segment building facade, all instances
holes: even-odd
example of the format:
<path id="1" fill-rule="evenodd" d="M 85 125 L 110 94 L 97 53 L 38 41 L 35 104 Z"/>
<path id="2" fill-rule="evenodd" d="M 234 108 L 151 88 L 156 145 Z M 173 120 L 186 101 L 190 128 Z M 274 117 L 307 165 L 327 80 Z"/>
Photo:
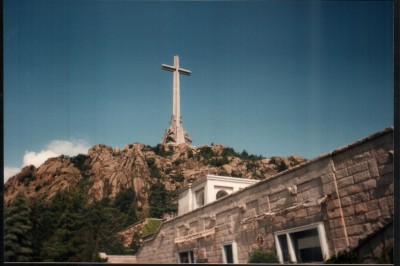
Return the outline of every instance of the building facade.
<path id="1" fill-rule="evenodd" d="M 282 263 L 297 263 L 322 262 L 341 251 L 351 248 L 355 248 L 367 238 L 392 224 L 394 211 L 393 200 L 393 129 L 389 128 L 349 145 L 323 155 L 266 179 L 191 210 L 163 223 L 159 230 L 152 238 L 145 241 L 136 255 L 138 263 L 171 263 L 198 262 L 221 263 L 247 263 L 250 254 L 255 250 L 261 248 L 276 252 Z M 393 242 L 389 234 L 387 246 Z M 368 257 L 378 255 L 364 254 Z"/>
<path id="2" fill-rule="evenodd" d="M 222 176 L 212 175 L 208 175 L 204 178 L 196 181 L 183 188 L 178 191 L 178 197 L 177 201 L 178 205 L 178 216 L 199 208 L 216 200 L 237 191 L 241 190 L 246 187 L 253 184 L 259 182 L 259 180 L 255 180 L 240 178 Z"/>

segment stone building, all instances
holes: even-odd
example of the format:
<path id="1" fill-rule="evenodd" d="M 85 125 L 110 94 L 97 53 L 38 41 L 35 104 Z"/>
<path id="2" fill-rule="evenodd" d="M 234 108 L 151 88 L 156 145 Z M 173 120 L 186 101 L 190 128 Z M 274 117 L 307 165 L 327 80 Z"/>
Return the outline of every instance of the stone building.
<path id="1" fill-rule="evenodd" d="M 252 251 L 260 248 L 275 251 L 281 262 L 305 263 L 310 262 L 322 262 L 341 251 L 357 248 L 360 260 L 376 263 L 385 256 L 384 252 L 393 247 L 392 223 L 394 210 L 393 202 L 393 129 L 389 128 L 380 132 L 296 166 L 267 179 L 251 185 L 198 207 L 169 220 L 164 221 L 158 232 L 145 241 L 136 255 L 137 263 L 167 263 L 190 262 L 229 263 L 246 263 Z M 375 248 L 365 248 L 361 246 L 372 241 Z M 376 236 L 380 234 L 385 234 L 384 238 Z"/>
<path id="2" fill-rule="evenodd" d="M 208 175 L 204 178 L 196 181 L 183 188 L 178 191 L 178 198 L 176 202 L 178 205 L 178 216 L 186 213 L 202 206 L 210 203 L 220 198 L 242 189 L 248 186 L 260 182 L 258 180 L 230 177 L 213 175 Z"/>

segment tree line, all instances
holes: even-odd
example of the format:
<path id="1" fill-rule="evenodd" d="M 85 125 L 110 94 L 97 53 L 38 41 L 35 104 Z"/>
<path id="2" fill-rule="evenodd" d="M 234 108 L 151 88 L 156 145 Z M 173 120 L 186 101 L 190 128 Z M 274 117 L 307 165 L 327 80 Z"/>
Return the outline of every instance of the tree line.
<path id="1" fill-rule="evenodd" d="M 4 213 L 4 260 L 8 262 L 102 262 L 98 252 L 104 252 L 108 254 L 121 255 L 132 254 L 132 250 L 124 246 L 121 239 L 117 237 L 117 232 L 139 221 L 136 195 L 133 188 L 121 189 L 114 199 L 104 198 L 99 201 L 89 202 L 84 186 L 78 185 L 70 191 L 64 190 L 58 192 L 50 201 L 42 198 L 27 198 L 21 191 L 15 198 L 10 205 L 5 208 Z M 149 216 L 155 218 L 161 218 L 165 212 L 170 212 L 174 210 L 174 205 L 166 204 L 171 198 L 171 193 L 166 190 L 163 182 L 156 182 L 150 186 L 149 199 Z"/>

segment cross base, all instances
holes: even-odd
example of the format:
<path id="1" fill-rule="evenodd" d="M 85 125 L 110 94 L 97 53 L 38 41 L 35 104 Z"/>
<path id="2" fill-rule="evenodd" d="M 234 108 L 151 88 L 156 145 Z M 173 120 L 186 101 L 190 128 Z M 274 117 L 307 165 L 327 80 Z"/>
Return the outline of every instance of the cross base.
<path id="1" fill-rule="evenodd" d="M 191 145 L 192 141 L 188 133 L 189 132 L 183 131 L 184 135 L 184 141 L 177 141 L 177 139 L 176 135 L 177 135 L 172 128 L 167 128 L 169 129 L 166 129 L 163 137 L 160 143 L 160 144 L 164 145 L 165 144 L 183 144 L 183 143 Z"/>

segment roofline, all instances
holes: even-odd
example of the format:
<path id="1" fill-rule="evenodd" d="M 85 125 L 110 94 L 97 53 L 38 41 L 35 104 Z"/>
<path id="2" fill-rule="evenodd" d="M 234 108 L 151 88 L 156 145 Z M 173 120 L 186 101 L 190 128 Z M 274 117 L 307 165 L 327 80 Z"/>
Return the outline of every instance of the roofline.
<path id="1" fill-rule="evenodd" d="M 121 230 L 117 232 L 118 233 L 116 234 L 121 233 L 140 224 L 148 220 L 159 220 L 163 221 L 163 219 L 157 218 L 148 217 L 146 218 L 145 218 L 133 224 L 128 226 Z"/>
<path id="2" fill-rule="evenodd" d="M 247 183 L 254 184 L 260 182 L 260 180 L 252 179 L 241 178 L 237 177 L 225 176 L 216 175 L 208 174 L 206 176 L 201 178 L 197 180 L 192 183 L 189 183 L 189 185 L 183 187 L 176 191 L 178 194 L 183 191 L 188 189 L 190 187 L 196 186 L 196 185 L 206 181 L 207 180 L 219 180 L 222 176 L 222 178 L 227 180 L 234 181 L 240 180 L 245 181 L 242 183 Z"/>
<path id="3" fill-rule="evenodd" d="M 275 179 L 287 174 L 295 171 L 306 166 L 335 155 L 336 155 L 365 143 L 374 139 L 393 132 L 393 127 L 388 127 L 378 132 L 358 140 L 348 145 L 341 147 L 330 152 L 326 153 L 307 161 L 292 167 L 286 170 L 264 179 L 256 183 L 243 188 L 243 189 L 234 192 L 220 199 L 204 205 L 198 208 L 188 212 L 164 222 L 165 223 L 174 220 L 192 212 L 200 209 L 216 202 L 222 199 L 226 199 L 227 198 L 232 197 L 237 194 L 245 191 L 263 183 L 269 182 L 273 179 Z M 205 180 L 207 178 L 203 178 L 194 182 L 195 183 Z M 178 191 L 183 191 L 183 189 L 188 189 L 188 186 L 185 187 Z"/>
<path id="4" fill-rule="evenodd" d="M 372 140 L 382 136 L 393 132 L 393 127 L 389 127 L 380 131 L 358 140 L 354 142 L 336 149 L 332 151 L 328 152 L 309 160 L 302 163 L 294 166 L 288 169 L 268 178 L 261 180 L 260 184 L 261 183 L 263 183 L 279 177 L 288 173 L 293 172 L 298 169 L 314 163 L 315 162 L 325 159 L 344 152 Z M 248 188 L 252 187 L 253 186 L 249 186 Z"/>

